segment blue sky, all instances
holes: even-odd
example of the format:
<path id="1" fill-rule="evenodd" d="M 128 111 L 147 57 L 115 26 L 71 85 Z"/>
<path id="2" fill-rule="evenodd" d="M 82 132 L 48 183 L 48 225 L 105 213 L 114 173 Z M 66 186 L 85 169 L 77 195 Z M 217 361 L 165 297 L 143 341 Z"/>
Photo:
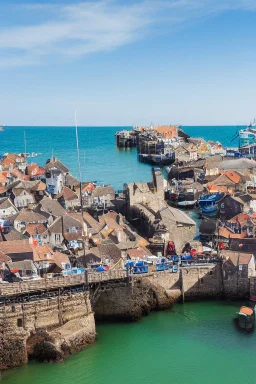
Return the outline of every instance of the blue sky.
<path id="1" fill-rule="evenodd" d="M 256 116 L 256 0 L 212 0 L 104 1 L 76 2 L 72 0 L 34 1 L 9 0 L 0 4 L 0 81 L 1 85 L 0 104 L 0 123 L 8 125 L 74 125 L 74 110 L 77 111 L 79 125 L 106 125 L 159 124 L 205 125 L 246 124 Z"/>

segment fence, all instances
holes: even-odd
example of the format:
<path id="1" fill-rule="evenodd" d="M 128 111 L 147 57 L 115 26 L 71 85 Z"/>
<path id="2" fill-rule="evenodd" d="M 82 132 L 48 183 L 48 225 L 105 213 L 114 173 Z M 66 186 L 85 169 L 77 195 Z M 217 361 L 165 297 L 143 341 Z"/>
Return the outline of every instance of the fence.
<path id="1" fill-rule="evenodd" d="M 3 297 L 17 294 L 33 292 L 38 291 L 45 291 L 49 290 L 86 284 L 87 285 L 91 283 L 97 283 L 105 281 L 119 279 L 123 279 L 127 277 L 127 272 L 124 270 L 112 270 L 105 272 L 93 272 L 86 270 L 85 274 L 68 276 L 62 277 L 50 278 L 45 278 L 40 280 L 32 281 L 25 281 L 12 283 L 0 284 L 0 297 Z"/>

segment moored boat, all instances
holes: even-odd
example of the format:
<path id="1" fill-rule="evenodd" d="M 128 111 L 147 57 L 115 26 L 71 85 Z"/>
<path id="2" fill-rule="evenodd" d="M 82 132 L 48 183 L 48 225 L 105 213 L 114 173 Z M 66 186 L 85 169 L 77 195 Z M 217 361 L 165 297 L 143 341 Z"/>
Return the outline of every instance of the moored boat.
<path id="1" fill-rule="evenodd" d="M 190 208 L 194 207 L 194 206 L 197 202 L 197 200 L 196 200 L 193 192 L 189 192 L 185 193 L 180 193 L 177 200 L 177 206 L 181 208 Z"/>
<path id="2" fill-rule="evenodd" d="M 216 203 L 220 201 L 225 195 L 225 193 L 221 193 L 217 192 L 219 193 L 210 194 L 202 196 L 201 197 L 198 202 L 200 208 L 204 207 L 205 206 L 212 205 L 212 203 Z"/>
<path id="3" fill-rule="evenodd" d="M 238 324 L 240 328 L 245 330 L 248 331 L 252 331 L 254 327 L 255 319 L 255 313 L 253 308 L 245 306 L 242 306 L 237 314 L 238 316 Z"/>

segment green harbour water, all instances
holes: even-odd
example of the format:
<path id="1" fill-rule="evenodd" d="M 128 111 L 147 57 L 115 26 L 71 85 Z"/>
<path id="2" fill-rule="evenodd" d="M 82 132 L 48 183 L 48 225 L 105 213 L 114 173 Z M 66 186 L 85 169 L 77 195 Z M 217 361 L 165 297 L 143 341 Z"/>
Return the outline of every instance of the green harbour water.
<path id="1" fill-rule="evenodd" d="M 254 383 L 253 363 L 256 352 L 256 335 L 243 333 L 236 329 L 233 321 L 240 302 L 210 301 L 180 304 L 175 305 L 174 311 L 153 313 L 136 323 L 121 323 L 97 324 L 97 341 L 86 349 L 66 359 L 63 363 L 53 364 L 48 364 L 32 362 L 26 366 L 3 373 L 1 384 L 120 384 L 131 384 L 135 383 L 146 384 L 167 384 L 171 383 L 180 384 L 199 384 Z"/>
<path id="2" fill-rule="evenodd" d="M 199 384 L 254 383 L 254 357 L 256 353 L 256 334 L 243 334 L 235 328 L 233 320 L 240 304 L 235 302 L 210 301 L 180 304 L 175 306 L 174 311 L 153 313 L 136 323 L 119 323 L 97 324 L 97 342 L 80 352 L 67 358 L 62 364 L 42 364 L 34 361 L 25 366 L 2 373 L 0 383 L 7 384 L 146 384 Z M 117 189 L 121 189 L 124 183 L 135 181 L 149 181 L 151 177 L 151 166 L 137 162 L 136 150 L 118 150 L 115 145 L 115 133 L 123 127 L 87 127 L 79 129 L 81 155 L 82 173 L 84 181 L 95 180 L 105 183 L 110 183 Z M 4 132 L 0 132 L 0 153 L 24 152 L 24 131 L 26 131 L 27 143 L 27 152 L 37 152 L 42 154 L 30 160 L 43 165 L 52 153 L 69 167 L 73 175 L 77 177 L 77 160 L 74 128 L 68 127 L 6 127 Z M 183 127 L 186 132 L 196 137 L 201 136 L 208 140 L 219 140 L 226 146 L 236 146 L 230 141 L 239 127 Z"/>

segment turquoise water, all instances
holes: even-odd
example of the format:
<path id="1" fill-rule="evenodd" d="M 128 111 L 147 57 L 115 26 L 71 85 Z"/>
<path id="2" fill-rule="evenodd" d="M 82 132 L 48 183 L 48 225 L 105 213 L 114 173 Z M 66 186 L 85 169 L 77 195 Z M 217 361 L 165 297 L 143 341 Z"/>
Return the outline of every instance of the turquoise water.
<path id="1" fill-rule="evenodd" d="M 130 384 L 134 383 L 163 384 L 240 383 L 254 383 L 253 359 L 256 354 L 256 339 L 254 334 L 249 335 L 240 333 L 235 329 L 232 319 L 239 306 L 237 303 L 211 302 L 204 303 L 188 303 L 174 307 L 177 313 L 168 312 L 154 313 L 137 323 L 129 324 L 107 324 L 97 325 L 98 339 L 96 343 L 60 364 L 40 364 L 33 361 L 26 366 L 12 370 L 3 374 L 1 383 L 6 384 Z M 121 189 L 124 182 L 139 181 L 148 181 L 151 177 L 151 167 L 137 162 L 136 150 L 118 150 L 115 145 L 115 132 L 122 127 L 86 127 L 79 130 L 83 179 L 111 183 L 117 189 Z M 0 132 L 0 153 L 24 151 L 23 141 L 24 129 L 27 137 L 27 152 L 38 152 L 43 153 L 34 160 L 42 165 L 50 157 L 53 149 L 55 155 L 69 167 L 72 173 L 76 176 L 77 162 L 74 128 L 62 127 L 7 127 L 4 132 Z M 185 131 L 191 135 L 221 141 L 225 146 L 238 145 L 230 142 L 238 127 L 184 127 Z"/>
<path id="2" fill-rule="evenodd" d="M 95 181 L 112 184 L 115 189 L 122 189 L 124 183 L 129 183 L 133 181 L 149 181 L 151 178 L 151 167 L 146 164 L 138 163 L 135 148 L 128 150 L 121 150 L 116 147 L 115 142 L 115 132 L 124 129 L 129 129 L 129 127 L 81 127 L 79 130 L 79 136 L 81 156 L 82 178 L 86 181 Z M 42 153 L 38 157 L 27 159 L 31 162 L 34 161 L 43 166 L 46 160 L 51 157 L 52 153 L 67 165 L 74 176 L 77 176 L 77 160 L 75 134 L 75 129 L 71 127 L 5 127 L 4 132 L 0 132 L 0 155 L 7 152 L 14 153 L 24 152 L 24 131 L 26 132 L 27 144 L 27 152 L 33 152 Z M 229 142 L 239 127 L 182 127 L 189 134 L 196 137 L 200 136 L 206 139 L 219 140 L 226 146 L 238 144 Z"/>
<path id="3" fill-rule="evenodd" d="M 107 384 L 131 384 L 135 383 L 146 384 L 188 384 L 225 384 L 254 383 L 254 357 L 256 353 L 256 334 L 245 334 L 238 331 L 233 324 L 234 315 L 239 307 L 239 303 L 213 302 L 201 302 L 175 306 L 175 313 L 169 312 L 154 313 L 139 322 L 130 324 L 106 324 L 97 326 L 98 338 L 95 344 L 77 354 L 70 357 L 64 362 L 59 364 L 41 364 L 34 362 L 20 368 L 2 374 L 2 384 Z"/>

